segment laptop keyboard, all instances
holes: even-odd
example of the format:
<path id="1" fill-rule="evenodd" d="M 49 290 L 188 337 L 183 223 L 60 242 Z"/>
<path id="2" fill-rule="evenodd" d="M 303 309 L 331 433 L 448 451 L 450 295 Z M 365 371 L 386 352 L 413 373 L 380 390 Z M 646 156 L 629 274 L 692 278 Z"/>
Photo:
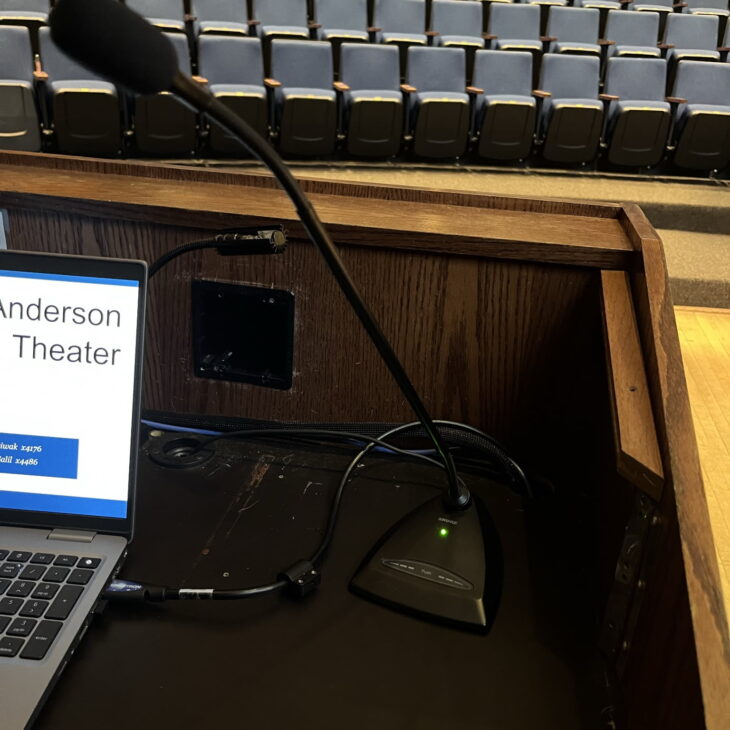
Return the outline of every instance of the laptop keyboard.
<path id="1" fill-rule="evenodd" d="M 95 557 L 81 557 L 68 555 L 0 549 L 0 657 L 18 657 L 29 660 L 40 660 L 44 658 L 71 611 L 79 599 L 101 561 Z"/>

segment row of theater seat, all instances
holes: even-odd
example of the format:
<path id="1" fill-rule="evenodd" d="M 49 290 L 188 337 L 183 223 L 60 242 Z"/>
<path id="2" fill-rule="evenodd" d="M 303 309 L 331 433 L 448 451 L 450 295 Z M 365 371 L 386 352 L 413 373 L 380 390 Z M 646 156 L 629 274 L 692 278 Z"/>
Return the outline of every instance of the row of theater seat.
<path id="1" fill-rule="evenodd" d="M 655 166 L 669 154 L 680 167 L 703 170 L 725 168 L 730 154 L 730 64 L 688 61 L 679 64 L 673 91 L 679 98 L 665 100 L 666 59 L 609 58 L 603 95 L 599 95 L 599 61 L 596 57 L 548 53 L 543 60 L 539 90 L 533 92 L 533 54 L 483 50 L 476 52 L 472 87 L 466 87 L 464 49 L 411 47 L 408 51 L 407 84 L 401 84 L 397 48 L 367 44 L 342 44 L 340 79 L 333 83 L 332 49 L 326 42 L 273 40 L 271 48 L 272 77 L 264 79 L 261 43 L 257 38 L 201 37 L 198 52 L 199 79 L 224 103 L 249 121 L 260 133 L 271 138 L 285 156 L 323 157 L 337 153 L 339 147 L 352 156 L 381 158 L 399 155 L 405 145 L 419 158 L 455 158 L 471 152 L 486 160 L 515 161 L 539 152 L 546 160 L 568 164 L 591 162 L 602 148 L 610 164 L 632 167 Z M 53 140 L 53 149 L 72 154 L 115 155 L 125 151 L 170 157 L 194 154 L 242 155 L 241 146 L 216 126 L 205 128 L 196 115 L 170 94 L 131 98 L 72 62 L 55 47 L 45 27 L 39 33 L 40 60 L 34 73 L 27 29 L 0 27 L 0 105 L 0 145 L 14 149 L 40 149 L 43 137 Z M 184 34 L 169 33 L 183 70 L 190 70 L 190 56 Z"/>

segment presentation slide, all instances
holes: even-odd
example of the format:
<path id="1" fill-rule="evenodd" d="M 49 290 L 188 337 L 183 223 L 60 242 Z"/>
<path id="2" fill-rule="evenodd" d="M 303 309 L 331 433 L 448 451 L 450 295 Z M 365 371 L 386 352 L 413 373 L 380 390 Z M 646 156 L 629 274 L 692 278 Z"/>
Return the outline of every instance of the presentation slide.
<path id="1" fill-rule="evenodd" d="M 127 513 L 139 284 L 135 281 L 0 270 L 0 508 L 124 518 Z"/>

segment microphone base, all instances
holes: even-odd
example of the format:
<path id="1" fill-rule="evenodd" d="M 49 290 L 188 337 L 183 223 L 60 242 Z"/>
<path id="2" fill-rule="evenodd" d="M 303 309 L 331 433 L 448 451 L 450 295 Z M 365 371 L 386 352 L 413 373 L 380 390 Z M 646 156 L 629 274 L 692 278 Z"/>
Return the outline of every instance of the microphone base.
<path id="1" fill-rule="evenodd" d="M 503 575 L 503 558 L 498 534 L 486 509 L 477 497 L 473 496 L 469 506 L 461 511 L 447 511 L 441 497 L 428 501 L 404 517 L 384 535 L 365 559 L 351 581 L 350 590 L 357 595 L 392 608 L 429 620 L 480 633 L 487 633 L 495 619 L 502 591 Z"/>

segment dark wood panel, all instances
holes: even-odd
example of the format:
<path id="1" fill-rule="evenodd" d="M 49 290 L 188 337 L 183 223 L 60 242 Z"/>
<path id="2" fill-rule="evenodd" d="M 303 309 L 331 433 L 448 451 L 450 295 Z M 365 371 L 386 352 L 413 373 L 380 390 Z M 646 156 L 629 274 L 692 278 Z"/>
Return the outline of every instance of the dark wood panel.
<path id="1" fill-rule="evenodd" d="M 661 693 L 664 706 L 673 707 L 676 717 L 683 717 L 683 706 L 691 699 L 694 685 L 692 652 L 696 650 L 696 664 L 699 668 L 707 727 L 711 730 L 724 730 L 730 713 L 730 639 L 716 556 L 704 492 L 677 332 L 668 284 L 664 255 L 658 235 L 637 206 L 628 205 L 621 216 L 627 231 L 640 245 L 642 254 L 632 273 L 632 288 L 647 369 L 667 486 L 659 506 L 670 540 L 665 552 L 681 548 L 685 579 L 679 579 L 679 557 L 674 568 L 664 566 L 665 573 L 658 573 L 657 578 L 666 582 L 647 598 L 640 621 L 651 634 L 650 649 L 631 656 L 644 671 L 635 671 L 630 687 L 637 707 L 652 700 L 649 688 Z M 681 651 L 682 642 L 690 648 L 683 662 L 675 663 L 674 647 Z M 688 594 L 690 611 L 682 608 Z M 688 693 L 687 697 L 677 690 L 681 685 Z M 667 666 L 677 673 L 666 676 Z M 671 528 L 678 518 L 679 530 Z M 648 705 L 643 715 L 651 716 Z M 668 607 L 678 607 L 674 614 Z"/>
<path id="2" fill-rule="evenodd" d="M 282 257 L 222 258 L 211 252 L 199 252 L 176 259 L 151 282 L 146 368 L 146 406 L 160 409 L 281 420 L 330 421 L 407 421 L 413 416 L 313 246 L 295 241 Z M 510 432 L 548 377 L 555 388 L 568 385 L 561 364 L 561 340 L 580 343 L 586 336 L 573 328 L 575 316 L 595 294 L 596 272 L 581 269 L 397 251 L 353 248 L 342 251 L 345 262 L 434 415 L 478 424 L 502 435 Z M 252 385 L 200 379 L 192 373 L 189 283 L 193 277 L 289 289 L 296 297 L 295 375 L 291 391 L 277 391 Z M 152 261 L 163 252 L 202 235 L 202 231 L 59 214 L 12 211 L 10 222 L 11 247 L 142 258 Z"/>

